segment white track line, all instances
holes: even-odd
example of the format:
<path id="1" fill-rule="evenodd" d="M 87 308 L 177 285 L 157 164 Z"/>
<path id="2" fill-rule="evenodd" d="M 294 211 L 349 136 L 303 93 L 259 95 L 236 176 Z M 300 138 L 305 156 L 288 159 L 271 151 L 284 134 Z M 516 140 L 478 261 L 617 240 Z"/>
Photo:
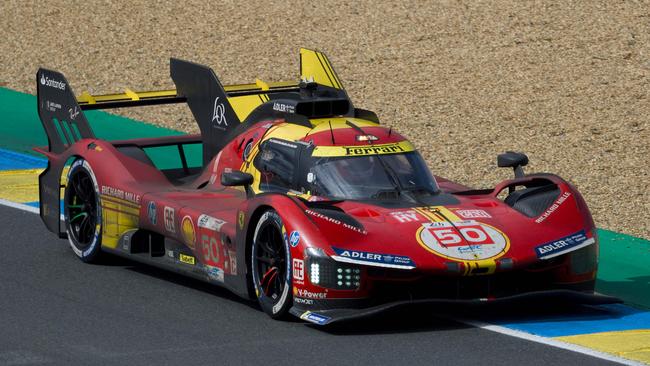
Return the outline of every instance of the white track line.
<path id="1" fill-rule="evenodd" d="M 641 363 L 601 352 L 584 347 L 560 341 L 550 338 L 543 337 L 504 327 L 473 320 L 455 318 L 454 320 L 464 324 L 490 331 L 542 344 L 583 354 L 605 360 L 631 366 L 648 366 L 645 364 Z M 7 206 L 32 213 L 39 214 L 40 212 L 38 208 L 23 204 L 11 202 L 0 198 L 0 205 Z"/>
<path id="2" fill-rule="evenodd" d="M 14 208 L 32 213 L 39 214 L 40 214 L 40 212 L 39 208 L 19 203 L 17 203 L 0 198 L 0 205 L 6 206 Z"/>
<path id="3" fill-rule="evenodd" d="M 456 320 L 462 323 L 475 327 L 534 342 L 587 355 L 593 357 L 630 366 L 647 366 L 646 364 L 602 352 L 578 345 L 573 344 L 561 341 L 551 338 L 543 337 L 517 330 L 501 326 L 494 325 L 475 320 L 461 319 L 456 318 Z"/>

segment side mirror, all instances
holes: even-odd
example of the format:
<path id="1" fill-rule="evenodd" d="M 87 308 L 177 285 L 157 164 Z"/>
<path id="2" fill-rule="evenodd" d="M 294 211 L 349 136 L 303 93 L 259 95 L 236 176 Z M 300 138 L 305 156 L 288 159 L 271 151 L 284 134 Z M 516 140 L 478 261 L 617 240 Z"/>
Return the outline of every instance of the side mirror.
<path id="1" fill-rule="evenodd" d="M 230 172 L 226 172 L 222 173 L 221 178 L 221 184 L 224 186 L 250 186 L 253 182 L 253 175 L 239 171 L 232 171 Z"/>
<path id="2" fill-rule="evenodd" d="M 506 152 L 498 155 L 497 159 L 497 163 L 498 167 L 512 167 L 514 171 L 515 178 L 519 178 L 524 177 L 524 173 L 523 166 L 527 166 L 529 160 L 526 154 L 509 151 Z"/>

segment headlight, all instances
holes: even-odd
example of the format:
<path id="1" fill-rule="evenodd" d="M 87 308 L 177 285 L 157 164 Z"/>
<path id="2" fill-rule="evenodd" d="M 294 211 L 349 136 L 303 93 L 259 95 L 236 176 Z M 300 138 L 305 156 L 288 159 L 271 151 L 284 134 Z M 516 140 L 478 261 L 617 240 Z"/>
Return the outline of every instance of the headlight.
<path id="1" fill-rule="evenodd" d="M 361 269 L 357 266 L 351 264 L 336 262 L 327 257 L 314 252 L 313 248 L 307 251 L 307 267 L 309 271 L 309 278 L 312 284 L 327 288 L 341 290 L 356 290 L 360 288 L 362 276 Z M 316 254 L 316 256 L 311 256 L 311 254 Z"/>

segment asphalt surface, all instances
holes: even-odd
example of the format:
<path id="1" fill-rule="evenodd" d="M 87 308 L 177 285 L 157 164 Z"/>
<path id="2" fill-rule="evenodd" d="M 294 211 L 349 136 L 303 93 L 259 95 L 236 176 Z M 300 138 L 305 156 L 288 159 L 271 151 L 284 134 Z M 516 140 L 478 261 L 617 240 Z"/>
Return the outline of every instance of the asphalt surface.
<path id="1" fill-rule="evenodd" d="M 428 310 L 402 311 L 329 329 L 316 328 L 296 321 L 283 322 L 271 320 L 254 305 L 218 288 L 150 267 L 115 258 L 98 265 L 84 264 L 74 256 L 67 243 L 47 231 L 37 215 L 0 206 L 1 235 L 0 240 L 0 365 L 53 364 L 75 365 L 80 364 L 105 365 L 142 364 L 170 365 L 185 364 L 256 364 L 285 362 L 295 364 L 437 364 L 503 364 L 548 365 L 552 364 L 591 365 L 609 364 L 600 359 L 468 326 L 434 315 Z"/>

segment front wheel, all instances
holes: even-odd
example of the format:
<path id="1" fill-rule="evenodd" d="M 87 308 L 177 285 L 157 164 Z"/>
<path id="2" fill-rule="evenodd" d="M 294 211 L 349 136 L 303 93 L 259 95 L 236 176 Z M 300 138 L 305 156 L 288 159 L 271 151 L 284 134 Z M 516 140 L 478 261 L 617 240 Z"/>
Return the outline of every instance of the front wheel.
<path id="1" fill-rule="evenodd" d="M 68 175 L 64 198 L 64 215 L 67 234 L 69 242 L 74 253 L 84 262 L 93 262 L 99 259 L 101 248 L 101 232 L 102 222 L 98 186 L 93 172 L 88 162 L 82 159 L 76 159 L 71 166 Z"/>
<path id="2" fill-rule="evenodd" d="M 252 279 L 255 292 L 261 307 L 271 318 L 278 319 L 286 316 L 292 304 L 291 285 L 290 258 L 289 246 L 282 220 L 275 210 L 267 210 L 261 217 L 257 224 L 254 234 L 251 255 Z"/>

